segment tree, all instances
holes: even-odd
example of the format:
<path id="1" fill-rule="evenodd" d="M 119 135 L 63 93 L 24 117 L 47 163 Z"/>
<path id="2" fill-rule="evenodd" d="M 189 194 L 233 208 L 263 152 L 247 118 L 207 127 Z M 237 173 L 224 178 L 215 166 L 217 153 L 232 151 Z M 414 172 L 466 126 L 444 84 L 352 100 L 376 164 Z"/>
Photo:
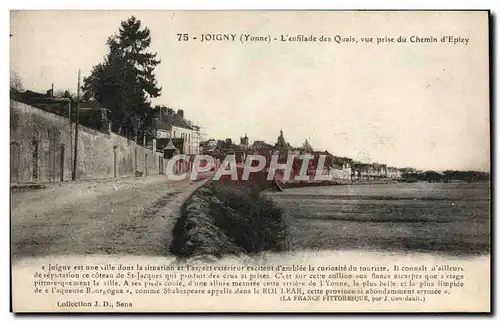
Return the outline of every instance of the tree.
<path id="1" fill-rule="evenodd" d="M 111 118 L 113 125 L 113 131 L 131 137 L 137 135 L 139 140 L 141 135 L 146 134 L 151 124 L 150 112 L 151 108 L 150 99 L 161 95 L 161 88 L 157 84 L 154 73 L 154 69 L 162 61 L 156 58 L 157 54 L 148 52 L 151 42 L 150 30 L 146 27 L 141 28 L 141 21 L 133 16 L 122 22 L 118 33 L 108 38 L 107 44 L 109 51 L 103 62 L 93 67 L 91 75 L 83 79 L 83 95 L 84 99 L 94 98 L 102 104 L 108 107 L 112 113 Z"/>
<path id="2" fill-rule="evenodd" d="M 68 98 L 72 100 L 76 100 L 76 95 L 70 92 L 70 90 L 66 89 L 68 90 L 56 90 L 53 96 L 59 98 Z"/>

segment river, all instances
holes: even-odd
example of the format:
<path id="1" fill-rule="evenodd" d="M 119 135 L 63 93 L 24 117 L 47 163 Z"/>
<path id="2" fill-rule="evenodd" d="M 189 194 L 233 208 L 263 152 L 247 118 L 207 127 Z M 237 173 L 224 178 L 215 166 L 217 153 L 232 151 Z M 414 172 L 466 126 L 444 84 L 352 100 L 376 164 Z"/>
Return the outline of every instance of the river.
<path id="1" fill-rule="evenodd" d="M 488 255 L 490 248 L 490 184 L 442 183 L 402 183 L 351 185 L 286 189 L 282 192 L 266 193 L 284 209 L 290 232 L 288 247 L 290 251 L 307 250 L 362 250 L 412 253 L 416 252 L 431 253 L 456 256 Z"/>

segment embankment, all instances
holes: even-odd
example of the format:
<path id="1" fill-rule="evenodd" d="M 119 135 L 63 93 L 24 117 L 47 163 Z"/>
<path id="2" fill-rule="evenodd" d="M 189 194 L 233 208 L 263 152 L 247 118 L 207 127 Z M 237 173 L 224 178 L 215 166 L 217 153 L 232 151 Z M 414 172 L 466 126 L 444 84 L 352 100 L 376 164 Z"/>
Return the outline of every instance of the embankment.
<path id="1" fill-rule="evenodd" d="M 172 232 L 173 238 L 170 249 L 171 253 L 181 259 L 185 259 L 198 256 L 213 256 L 220 258 L 226 255 L 234 255 L 239 256 L 245 254 L 251 255 L 265 251 L 282 251 L 287 249 L 287 229 L 283 217 L 283 212 L 273 201 L 261 195 L 262 188 L 253 182 L 212 181 L 212 179 L 196 190 L 186 201 L 181 208 L 181 214 Z"/>

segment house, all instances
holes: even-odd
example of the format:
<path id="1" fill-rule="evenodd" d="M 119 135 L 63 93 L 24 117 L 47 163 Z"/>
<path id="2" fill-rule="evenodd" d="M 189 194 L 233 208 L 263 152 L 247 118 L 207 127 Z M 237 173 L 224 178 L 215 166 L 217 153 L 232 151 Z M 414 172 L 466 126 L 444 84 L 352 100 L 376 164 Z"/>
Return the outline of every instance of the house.
<path id="1" fill-rule="evenodd" d="M 386 164 L 372 163 L 370 167 L 370 171 L 369 172 L 370 178 L 375 179 L 385 178 L 387 175 L 387 166 Z"/>
<path id="2" fill-rule="evenodd" d="M 153 137 L 157 142 L 157 148 L 162 149 L 162 142 L 169 142 L 163 139 L 182 139 L 182 147 L 177 147 L 182 154 L 200 154 L 200 128 L 191 124 L 191 123 L 184 118 L 184 111 L 180 109 L 176 112 L 172 109 L 164 106 L 158 106 L 153 111 L 153 116 L 152 129 Z"/>
<path id="3" fill-rule="evenodd" d="M 267 156 L 271 155 L 274 149 L 274 146 L 265 142 L 265 141 L 260 140 L 256 140 L 252 145 L 250 148 L 251 152 L 251 153 L 256 154 Z"/>
<path id="4" fill-rule="evenodd" d="M 273 145 L 269 144 L 264 141 L 258 140 L 254 141 L 254 142 L 252 147 L 256 150 L 271 150 L 273 147 Z"/>
<path id="5" fill-rule="evenodd" d="M 400 179 L 402 178 L 402 174 L 401 170 L 395 167 L 390 167 L 390 166 L 386 168 L 387 172 L 387 177 L 391 179 Z"/>

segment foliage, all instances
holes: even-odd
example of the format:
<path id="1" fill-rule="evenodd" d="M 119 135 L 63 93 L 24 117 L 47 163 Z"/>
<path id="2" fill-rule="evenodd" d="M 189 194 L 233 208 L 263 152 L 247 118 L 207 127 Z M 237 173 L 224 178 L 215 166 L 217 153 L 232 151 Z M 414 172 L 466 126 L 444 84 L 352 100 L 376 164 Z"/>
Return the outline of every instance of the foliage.
<path id="1" fill-rule="evenodd" d="M 141 28 L 141 21 L 133 16 L 126 21 L 122 21 L 118 33 L 108 38 L 107 44 L 109 51 L 103 62 L 94 66 L 90 76 L 83 79 L 83 97 L 87 99 L 92 97 L 112 111 L 111 118 L 114 131 L 129 137 L 145 135 L 151 123 L 151 106 L 150 99 L 161 95 L 161 88 L 157 84 L 154 73 L 155 67 L 162 61 L 156 58 L 157 54 L 148 52 L 151 42 L 151 36 L 150 31 L 147 27 Z"/>
<path id="2" fill-rule="evenodd" d="M 68 90 L 56 90 L 53 96 L 59 98 L 68 98 L 72 100 L 72 101 L 76 100 L 76 95 L 72 93 Z"/>

